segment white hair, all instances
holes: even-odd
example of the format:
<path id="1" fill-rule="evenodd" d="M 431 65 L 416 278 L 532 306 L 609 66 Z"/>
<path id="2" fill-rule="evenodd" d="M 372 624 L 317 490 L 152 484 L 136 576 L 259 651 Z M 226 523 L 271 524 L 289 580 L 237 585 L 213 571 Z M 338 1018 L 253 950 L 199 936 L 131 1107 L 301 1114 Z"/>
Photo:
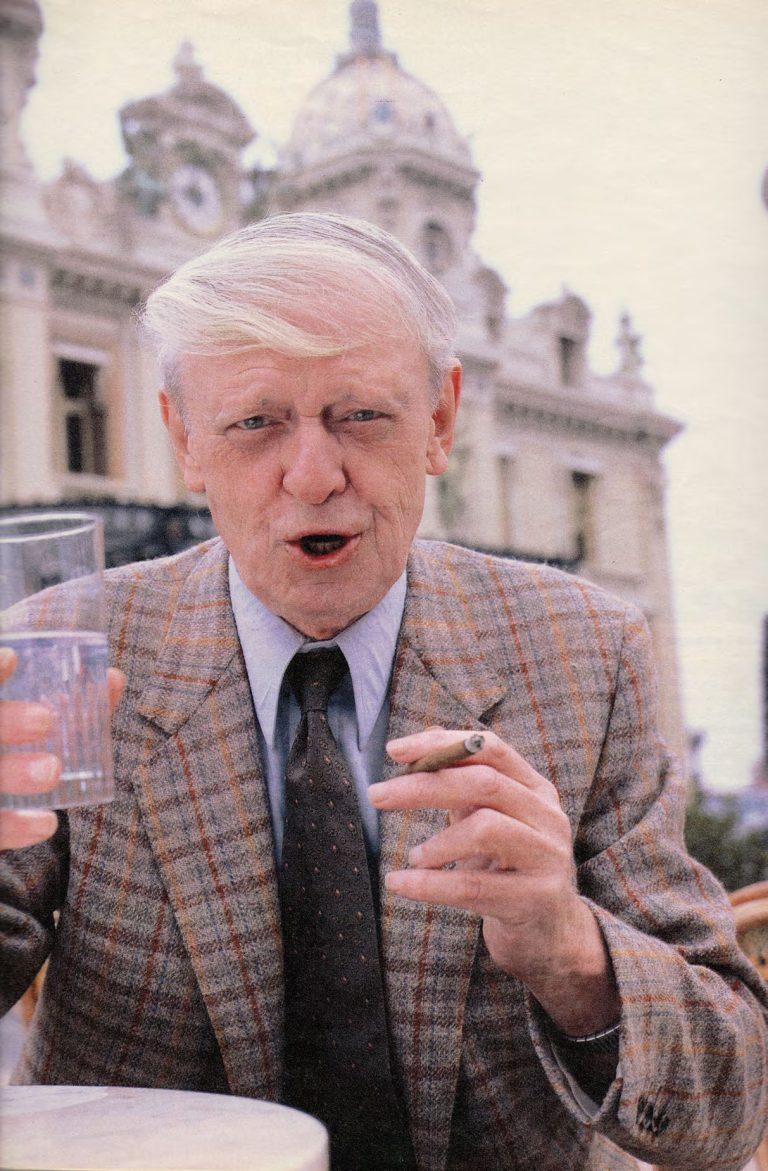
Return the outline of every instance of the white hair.
<path id="1" fill-rule="evenodd" d="M 233 354 L 253 349 L 268 349 L 297 358 L 335 356 L 355 346 L 384 337 L 411 336 L 424 353 L 435 399 L 447 372 L 456 364 L 455 341 L 457 324 L 454 306 L 446 291 L 392 235 L 364 221 L 325 213 L 292 213 L 271 217 L 243 228 L 183 265 L 151 294 L 142 313 L 142 325 L 156 348 L 168 392 L 180 401 L 179 362 L 184 356 Z M 321 323 L 322 334 L 310 332 L 302 324 L 309 309 Z"/>

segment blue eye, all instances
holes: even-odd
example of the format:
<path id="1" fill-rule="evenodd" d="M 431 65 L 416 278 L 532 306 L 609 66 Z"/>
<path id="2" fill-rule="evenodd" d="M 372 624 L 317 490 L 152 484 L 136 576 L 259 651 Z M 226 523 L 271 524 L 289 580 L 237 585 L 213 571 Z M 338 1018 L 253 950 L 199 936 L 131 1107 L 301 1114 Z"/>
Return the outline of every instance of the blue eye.
<path id="1" fill-rule="evenodd" d="M 268 418 L 265 416 L 258 415 L 249 417 L 236 424 L 236 428 L 244 430 L 258 430 L 262 429 L 268 425 Z"/>
<path id="2" fill-rule="evenodd" d="M 359 421 L 362 422 L 371 421 L 381 417 L 381 412 L 371 409 L 359 409 L 347 416 L 347 420 L 355 422 Z"/>

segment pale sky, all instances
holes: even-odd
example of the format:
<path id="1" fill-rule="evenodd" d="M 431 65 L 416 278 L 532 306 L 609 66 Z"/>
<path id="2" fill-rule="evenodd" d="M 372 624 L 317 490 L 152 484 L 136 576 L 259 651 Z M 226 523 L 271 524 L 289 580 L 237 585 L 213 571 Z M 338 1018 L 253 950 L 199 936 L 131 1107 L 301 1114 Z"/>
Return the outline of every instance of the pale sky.
<path id="1" fill-rule="evenodd" d="M 702 759 L 707 783 L 721 788 L 744 785 L 760 752 L 759 657 L 761 616 L 768 611 L 768 459 L 768 215 L 760 200 L 761 179 L 768 162 L 768 4 L 757 0 L 379 0 L 384 46 L 398 53 L 401 65 L 437 91 L 472 144 L 474 163 L 482 173 L 475 247 L 510 287 L 508 308 L 515 316 L 560 293 L 563 283 L 586 299 L 595 314 L 591 358 L 598 371 L 614 368 L 617 319 L 626 307 L 645 340 L 646 376 L 656 387 L 657 406 L 685 422 L 687 430 L 668 451 L 668 513 L 685 714 L 689 725 L 708 734 Z M 63 154 L 82 162 L 98 179 L 110 178 L 125 166 L 116 114 L 122 103 L 166 89 L 174 81 L 171 64 L 181 40 L 191 39 L 208 77 L 238 101 L 260 137 L 251 155 L 271 160 L 309 89 L 328 74 L 347 41 L 347 0 L 40 0 L 46 24 L 35 88 L 25 114 L 24 132 L 30 155 L 44 179 L 56 175 Z"/>

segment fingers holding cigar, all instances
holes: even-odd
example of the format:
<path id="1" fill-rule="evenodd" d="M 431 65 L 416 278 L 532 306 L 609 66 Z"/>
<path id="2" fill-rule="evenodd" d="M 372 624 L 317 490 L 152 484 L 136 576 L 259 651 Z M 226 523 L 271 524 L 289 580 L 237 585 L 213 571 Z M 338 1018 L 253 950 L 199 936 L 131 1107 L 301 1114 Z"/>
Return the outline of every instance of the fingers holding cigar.
<path id="1" fill-rule="evenodd" d="M 371 785 L 368 792 L 372 804 L 381 811 L 431 808 L 448 810 L 451 822 L 463 820 L 479 810 L 494 811 L 528 826 L 551 826 L 563 817 L 555 788 L 514 750 L 491 732 L 475 733 L 431 728 L 420 733 L 391 742 L 387 747 L 390 755 L 401 764 L 400 771 L 389 780 Z"/>
<path id="2" fill-rule="evenodd" d="M 485 743 L 483 735 L 476 732 L 463 739 L 457 740 L 434 749 L 419 757 L 415 760 L 401 767 L 399 775 L 408 775 L 419 772 L 435 772 L 442 768 L 461 763 L 480 752 Z"/>
<path id="3" fill-rule="evenodd" d="M 400 767 L 398 774 L 368 789 L 373 806 L 388 814 L 407 813 L 398 829 L 396 862 L 383 875 L 387 895 L 417 903 L 458 908 L 481 917 L 483 936 L 489 955 L 498 966 L 528 984 L 545 1008 L 552 997 L 552 972 L 559 978 L 564 970 L 605 973 L 604 945 L 591 909 L 581 900 L 576 883 L 571 822 L 560 803 L 555 785 L 516 750 L 489 729 L 479 733 L 431 728 L 388 743 L 387 750 Z M 436 810 L 448 816 L 407 817 L 410 810 Z M 573 966 L 573 955 L 578 948 L 588 959 L 584 967 Z M 611 1020 L 616 1015 L 610 990 Z M 606 992 L 601 982 L 599 996 Z"/>
<path id="4" fill-rule="evenodd" d="M 484 734 L 470 731 L 448 731 L 442 728 L 432 727 L 413 735 L 388 742 L 387 747 L 388 754 L 401 765 L 391 780 L 369 786 L 369 799 L 379 809 L 438 807 L 456 810 L 467 805 L 465 786 L 459 782 L 458 788 L 446 785 L 447 773 L 455 780 L 462 765 L 478 760 L 482 754 L 486 742 Z M 462 801 L 456 801 L 448 794 L 463 792 Z M 439 796 L 448 798 L 444 802 Z"/>
<path id="5" fill-rule="evenodd" d="M 404 869 L 390 871 L 384 879 L 388 891 L 409 899 L 457 906 L 497 915 L 499 900 L 499 878 L 516 881 L 562 868 L 570 881 L 571 857 L 571 824 L 560 805 L 555 787 L 515 750 L 492 732 L 473 733 L 432 728 L 387 744 L 388 754 L 402 766 L 397 775 L 368 789 L 371 802 L 380 811 L 438 809 L 448 812 L 447 824 L 434 835 L 411 847 Z"/>
<path id="6" fill-rule="evenodd" d="M 446 796 L 446 801 L 426 801 L 428 805 L 450 808 L 455 805 L 483 804 L 497 807 L 506 780 L 511 780 L 558 806 L 559 802 L 554 787 L 529 764 L 518 752 L 492 732 L 460 731 L 431 727 L 421 732 L 388 742 L 386 751 L 401 767 L 391 780 L 370 786 L 369 793 L 373 803 L 383 808 L 395 807 L 383 802 L 385 794 L 393 797 L 418 792 L 417 787 L 406 780 L 415 774 L 443 773 L 440 778 L 435 778 L 436 787 L 424 779 L 428 792 L 438 792 Z M 449 797 L 454 788 L 461 799 L 454 802 Z M 471 790 L 467 788 L 471 770 Z M 417 806 L 408 802 L 409 808 Z"/>

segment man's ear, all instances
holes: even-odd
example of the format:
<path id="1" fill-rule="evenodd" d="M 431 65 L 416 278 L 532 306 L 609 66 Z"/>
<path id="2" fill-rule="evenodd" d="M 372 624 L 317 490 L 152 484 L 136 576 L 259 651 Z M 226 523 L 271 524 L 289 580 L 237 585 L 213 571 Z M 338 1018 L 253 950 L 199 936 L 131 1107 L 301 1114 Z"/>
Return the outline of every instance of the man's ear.
<path id="1" fill-rule="evenodd" d="M 455 423 L 461 388 L 461 366 L 458 364 L 446 373 L 437 403 L 432 412 L 431 419 L 431 432 L 427 447 L 426 460 L 426 472 L 430 475 L 440 475 L 446 470 L 449 456 L 453 446 L 455 430 Z"/>
<path id="2" fill-rule="evenodd" d="M 182 473 L 185 485 L 191 492 L 205 492 L 205 482 L 203 474 L 190 449 L 190 439 L 188 430 L 177 407 L 164 389 L 159 394 L 159 402 L 161 415 L 171 440 L 176 458 Z"/>

